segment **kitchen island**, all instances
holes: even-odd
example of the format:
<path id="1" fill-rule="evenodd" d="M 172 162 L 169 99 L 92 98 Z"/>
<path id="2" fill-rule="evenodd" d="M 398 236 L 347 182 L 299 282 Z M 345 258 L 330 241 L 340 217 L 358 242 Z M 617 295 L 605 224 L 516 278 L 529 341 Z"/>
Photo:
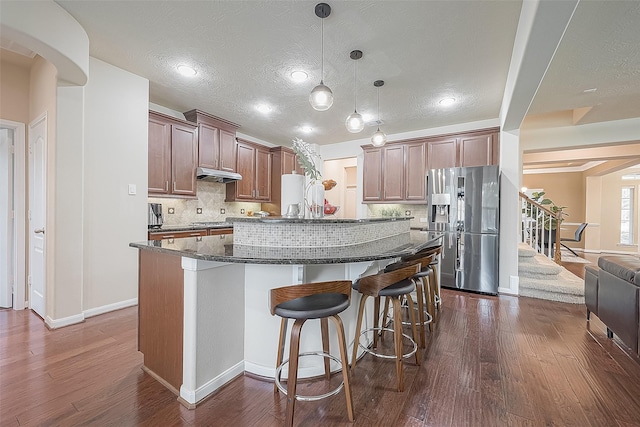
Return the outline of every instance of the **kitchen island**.
<path id="1" fill-rule="evenodd" d="M 207 236 L 129 244 L 139 250 L 139 349 L 144 355 L 144 369 L 177 394 L 182 404 L 191 407 L 243 372 L 266 378 L 273 378 L 280 319 L 269 314 L 269 292 L 272 288 L 300 283 L 334 280 L 355 280 L 363 275 L 374 274 L 388 263 L 438 243 L 442 235 L 438 233 L 410 230 L 408 218 L 348 220 L 334 219 L 287 220 L 283 219 L 227 219 L 234 224 L 233 243 L 229 237 Z M 341 313 L 348 341 L 353 339 L 358 303 Z M 322 360 L 312 359 L 299 366 L 299 378 L 316 376 L 323 371 Z M 302 334 L 301 351 L 316 350 L 321 347 L 318 333 Z M 331 349 L 337 349 L 337 341 L 331 328 Z M 310 321 L 304 328 L 315 328 L 318 321 Z"/>

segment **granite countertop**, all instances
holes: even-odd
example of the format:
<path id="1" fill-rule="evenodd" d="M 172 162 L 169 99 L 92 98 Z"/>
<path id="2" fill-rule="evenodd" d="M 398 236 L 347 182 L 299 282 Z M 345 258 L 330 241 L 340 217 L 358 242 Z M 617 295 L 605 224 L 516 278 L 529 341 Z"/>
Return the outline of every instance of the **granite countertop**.
<path id="1" fill-rule="evenodd" d="M 309 248 L 275 248 L 239 245 L 234 245 L 231 234 L 222 240 L 219 236 L 208 236 L 129 243 L 131 247 L 191 258 L 211 261 L 258 264 L 327 264 L 360 262 L 401 257 L 411 255 L 427 247 L 436 246 L 444 233 L 428 231 L 413 230 L 406 233 L 364 244 L 341 247 L 325 248 L 321 247 Z"/>
<path id="2" fill-rule="evenodd" d="M 151 233 L 156 233 L 177 232 L 184 231 L 205 230 L 215 228 L 233 228 L 233 223 L 225 221 L 223 222 L 211 222 L 195 223 L 188 225 L 164 225 L 160 228 L 147 229 Z"/>
<path id="3" fill-rule="evenodd" d="M 349 218 L 336 218 L 332 217 L 314 218 L 290 218 L 282 216 L 269 216 L 265 217 L 235 217 L 227 218 L 227 222 L 252 222 L 277 223 L 287 222 L 294 223 L 301 223 L 310 224 L 314 223 L 323 224 L 339 223 L 344 224 L 362 224 L 379 222 L 404 221 L 414 219 L 410 216 L 388 217 L 377 217 L 357 219 Z"/>

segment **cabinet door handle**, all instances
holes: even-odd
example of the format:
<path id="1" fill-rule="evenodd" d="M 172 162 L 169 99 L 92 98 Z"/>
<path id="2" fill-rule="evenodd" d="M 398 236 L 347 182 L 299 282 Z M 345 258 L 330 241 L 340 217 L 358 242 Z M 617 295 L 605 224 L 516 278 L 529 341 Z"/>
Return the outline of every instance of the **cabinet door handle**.
<path id="1" fill-rule="evenodd" d="M 166 235 L 162 236 L 162 239 L 170 239 L 176 237 L 173 235 Z"/>
<path id="2" fill-rule="evenodd" d="M 199 233 L 191 233 L 190 236 L 201 236 L 201 234 Z"/>
<path id="3" fill-rule="evenodd" d="M 176 183 L 177 182 L 173 181 L 173 190 L 175 193 L 176 189 Z"/>
<path id="4" fill-rule="evenodd" d="M 166 181 L 165 184 L 165 192 L 168 192 L 169 190 L 168 181 Z"/>

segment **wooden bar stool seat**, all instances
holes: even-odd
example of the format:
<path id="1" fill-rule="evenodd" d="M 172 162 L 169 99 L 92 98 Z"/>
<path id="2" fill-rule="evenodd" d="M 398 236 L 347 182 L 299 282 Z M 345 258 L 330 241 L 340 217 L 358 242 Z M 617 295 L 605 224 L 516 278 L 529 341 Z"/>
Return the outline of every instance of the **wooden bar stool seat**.
<path id="1" fill-rule="evenodd" d="M 402 392 L 404 387 L 403 366 L 403 358 L 415 355 L 416 364 L 420 366 L 420 353 L 417 343 L 417 333 L 411 293 L 415 291 L 415 282 L 411 279 L 420 269 L 420 263 L 415 264 L 390 272 L 383 272 L 373 275 L 360 278 L 353 286 L 361 295 L 351 362 L 351 370 L 354 371 L 357 361 L 357 352 L 359 348 L 377 357 L 396 359 L 397 390 Z M 393 332 L 394 338 L 394 355 L 390 356 L 381 354 L 368 348 L 360 343 L 361 335 L 373 331 L 373 341 L 372 348 L 376 349 L 378 333 L 385 331 Z M 393 303 L 394 329 L 379 326 L 380 297 L 385 297 Z M 410 305 L 409 311 L 412 322 L 413 339 L 402 333 L 401 310 L 400 301 L 401 297 L 406 297 Z M 366 300 L 369 296 L 374 298 L 373 328 L 362 331 L 362 324 Z M 402 349 L 403 337 L 412 343 L 413 350 L 403 354 Z"/>
<path id="2" fill-rule="evenodd" d="M 344 389 L 346 400 L 348 417 L 350 421 L 354 421 L 353 403 L 350 387 L 348 357 L 343 324 L 338 314 L 349 308 L 351 295 L 351 281 L 333 281 L 295 285 L 272 289 L 270 293 L 270 306 L 272 315 L 277 315 L 282 318 L 279 338 L 274 385 L 274 392 L 282 391 L 287 397 L 285 421 L 285 426 L 292 426 L 296 400 L 313 401 L 323 399 L 334 395 Z M 310 355 L 323 356 L 325 376 L 328 380 L 330 376 L 330 359 L 342 364 L 343 381 L 339 386 L 330 392 L 316 396 L 302 396 L 296 394 L 298 363 L 299 357 Z M 299 353 L 301 328 L 308 319 L 320 319 L 323 351 Z M 329 353 L 329 342 L 328 319 L 332 320 L 336 328 L 340 352 L 340 360 Z M 288 319 L 295 319 L 291 332 L 289 360 L 282 361 L 283 357 Z M 289 364 L 287 385 L 286 389 L 280 384 L 280 375 L 283 365 Z"/>

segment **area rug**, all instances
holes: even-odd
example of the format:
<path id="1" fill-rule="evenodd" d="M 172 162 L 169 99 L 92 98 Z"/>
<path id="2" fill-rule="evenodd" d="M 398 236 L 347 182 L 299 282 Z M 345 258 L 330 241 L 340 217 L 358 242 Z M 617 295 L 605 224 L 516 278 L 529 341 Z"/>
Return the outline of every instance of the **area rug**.
<path id="1" fill-rule="evenodd" d="M 564 248 L 562 248 L 561 255 L 562 262 L 573 263 L 590 264 L 591 262 L 583 258 L 576 256 L 569 251 Z"/>

